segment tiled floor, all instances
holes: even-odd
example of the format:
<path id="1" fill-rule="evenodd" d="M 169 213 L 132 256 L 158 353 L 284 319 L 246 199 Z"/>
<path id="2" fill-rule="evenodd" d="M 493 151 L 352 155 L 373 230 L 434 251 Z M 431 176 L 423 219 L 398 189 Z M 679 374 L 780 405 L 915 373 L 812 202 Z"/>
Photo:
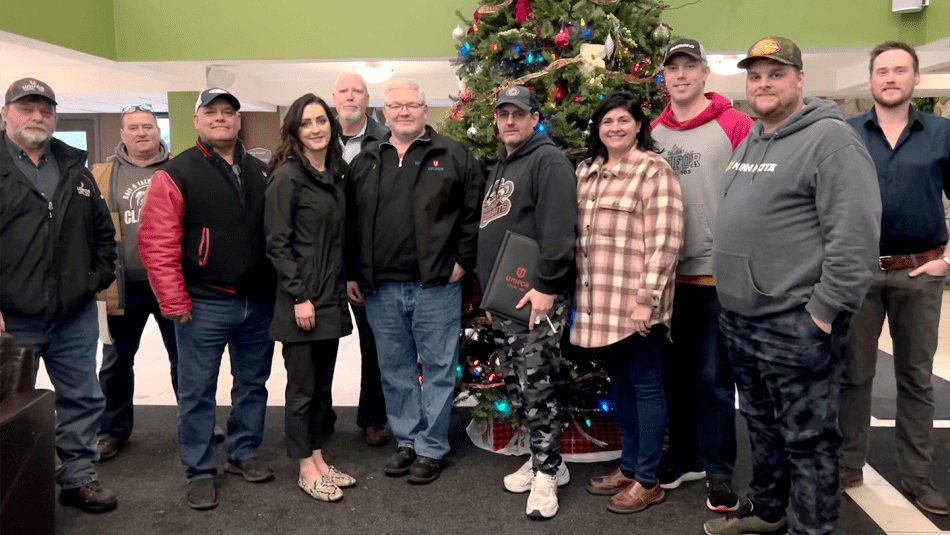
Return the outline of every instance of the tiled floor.
<path id="1" fill-rule="evenodd" d="M 907 501 L 901 493 L 882 478 L 869 466 L 865 466 L 865 485 L 847 492 L 888 534 L 913 535 L 929 535 L 944 534 L 930 520 Z M 149 322 L 134 367 L 136 376 L 135 401 L 136 405 L 175 405 L 175 399 L 171 387 L 168 362 L 158 329 L 154 322 Z M 341 339 L 333 387 L 334 404 L 338 406 L 356 406 L 358 402 L 361 363 L 358 337 L 354 334 Z M 940 324 L 938 348 L 934 364 L 934 374 L 950 381 L 950 311 L 950 292 L 946 292 L 943 301 L 944 314 Z M 287 377 L 278 343 L 274 357 L 272 374 L 267 384 L 269 394 L 268 405 L 284 405 L 284 387 Z M 217 402 L 221 405 L 230 405 L 230 365 L 225 354 L 218 379 Z M 878 347 L 890 354 L 892 347 L 886 324 Z M 38 388 L 52 388 L 42 366 L 37 383 Z M 950 428 L 950 421 L 936 421 L 934 426 Z M 894 425 L 889 422 L 879 422 L 883 426 Z"/>

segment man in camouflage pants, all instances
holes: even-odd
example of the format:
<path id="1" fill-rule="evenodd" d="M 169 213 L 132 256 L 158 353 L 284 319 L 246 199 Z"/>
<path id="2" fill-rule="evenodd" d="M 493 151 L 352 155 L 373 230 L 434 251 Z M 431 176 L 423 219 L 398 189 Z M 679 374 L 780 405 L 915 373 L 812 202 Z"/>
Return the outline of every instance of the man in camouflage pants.
<path id="1" fill-rule="evenodd" d="M 560 418 L 551 377 L 560 360 L 559 340 L 567 323 L 574 280 L 574 248 L 577 214 L 576 185 L 572 165 L 544 133 L 536 131 L 539 119 L 538 105 L 531 91 L 520 85 L 501 90 L 495 108 L 496 121 L 503 147 L 499 151 L 499 162 L 492 170 L 483 202 L 478 241 L 477 274 L 482 281 L 487 281 L 506 232 L 511 231 L 536 240 L 540 250 L 535 286 L 528 291 L 517 307 L 531 306 L 530 322 L 526 325 L 499 316 L 492 319 L 499 359 L 512 405 L 528 428 L 532 457 L 518 471 L 505 477 L 505 489 L 518 493 L 530 490 L 526 511 L 528 517 L 540 519 L 553 517 L 558 511 L 557 486 L 569 482 L 569 474 L 560 457 Z"/>

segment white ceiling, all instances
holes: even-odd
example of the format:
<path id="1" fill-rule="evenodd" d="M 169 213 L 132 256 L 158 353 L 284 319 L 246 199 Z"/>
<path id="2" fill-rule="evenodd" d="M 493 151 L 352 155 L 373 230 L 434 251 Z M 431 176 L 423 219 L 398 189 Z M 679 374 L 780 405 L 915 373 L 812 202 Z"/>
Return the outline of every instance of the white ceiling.
<path id="1" fill-rule="evenodd" d="M 0 31 L 0 88 L 22 77 L 39 78 L 52 86 L 56 94 L 59 113 L 116 113 L 129 104 L 150 103 L 159 111 L 167 111 L 167 91 L 196 91 L 206 88 L 206 66 L 221 67 L 235 74 L 235 83 L 229 89 L 241 100 L 243 111 L 274 111 L 278 105 L 285 106 L 308 91 L 328 98 L 339 73 L 354 70 L 361 59 L 330 62 L 281 61 L 175 62 L 116 62 L 6 32 Z M 867 50 L 804 50 L 805 94 L 838 98 L 867 97 L 868 61 Z M 385 58 L 398 61 L 395 78 L 410 78 L 421 85 L 431 107 L 448 106 L 459 92 L 455 71 L 448 58 Z M 943 39 L 917 47 L 921 65 L 922 81 L 915 96 L 950 96 L 950 36 Z M 712 74 L 706 88 L 734 99 L 744 99 L 744 77 L 740 75 L 724 76 Z M 371 106 L 382 105 L 383 83 L 370 85 Z M 709 51 L 710 54 L 735 54 L 741 51 Z"/>

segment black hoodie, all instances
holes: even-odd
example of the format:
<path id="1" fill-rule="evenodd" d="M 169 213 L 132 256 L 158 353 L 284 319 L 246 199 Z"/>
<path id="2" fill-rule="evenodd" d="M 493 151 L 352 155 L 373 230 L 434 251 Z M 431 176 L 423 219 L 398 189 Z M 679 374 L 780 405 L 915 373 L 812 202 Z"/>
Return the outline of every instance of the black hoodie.
<path id="1" fill-rule="evenodd" d="M 575 280 L 574 248 L 577 231 L 577 211 L 576 178 L 570 162 L 545 134 L 536 131 L 510 158 L 504 146 L 499 150 L 499 161 L 491 171 L 485 188 L 478 239 L 477 273 L 481 281 L 486 281 L 491 271 L 503 238 L 507 230 L 535 239 L 540 247 L 536 289 L 544 294 L 561 294 L 572 291 Z"/>

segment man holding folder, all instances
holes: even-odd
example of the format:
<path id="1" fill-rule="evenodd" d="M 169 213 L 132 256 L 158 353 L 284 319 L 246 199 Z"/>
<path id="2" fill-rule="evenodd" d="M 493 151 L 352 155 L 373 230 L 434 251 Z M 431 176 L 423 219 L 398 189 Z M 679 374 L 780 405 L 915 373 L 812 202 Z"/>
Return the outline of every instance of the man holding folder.
<path id="1" fill-rule="evenodd" d="M 516 472 L 505 477 L 505 489 L 518 493 L 530 490 L 526 511 L 529 517 L 540 519 L 553 517 L 558 511 L 557 486 L 569 482 L 569 474 L 560 457 L 560 429 L 559 410 L 551 378 L 560 360 L 559 338 L 569 319 L 574 280 L 574 244 L 576 236 L 577 206 L 574 171 L 568 160 L 543 132 L 536 131 L 540 116 L 535 96 L 524 86 L 512 86 L 500 91 L 495 108 L 496 123 L 503 146 L 499 152 L 499 161 L 490 174 L 483 203 L 478 240 L 477 274 L 483 282 L 487 282 L 507 230 L 538 241 L 540 255 L 537 263 L 535 285 L 527 291 L 517 307 L 531 307 L 528 325 L 496 315 L 491 317 L 500 365 L 512 405 L 528 428 L 532 458 Z"/>

